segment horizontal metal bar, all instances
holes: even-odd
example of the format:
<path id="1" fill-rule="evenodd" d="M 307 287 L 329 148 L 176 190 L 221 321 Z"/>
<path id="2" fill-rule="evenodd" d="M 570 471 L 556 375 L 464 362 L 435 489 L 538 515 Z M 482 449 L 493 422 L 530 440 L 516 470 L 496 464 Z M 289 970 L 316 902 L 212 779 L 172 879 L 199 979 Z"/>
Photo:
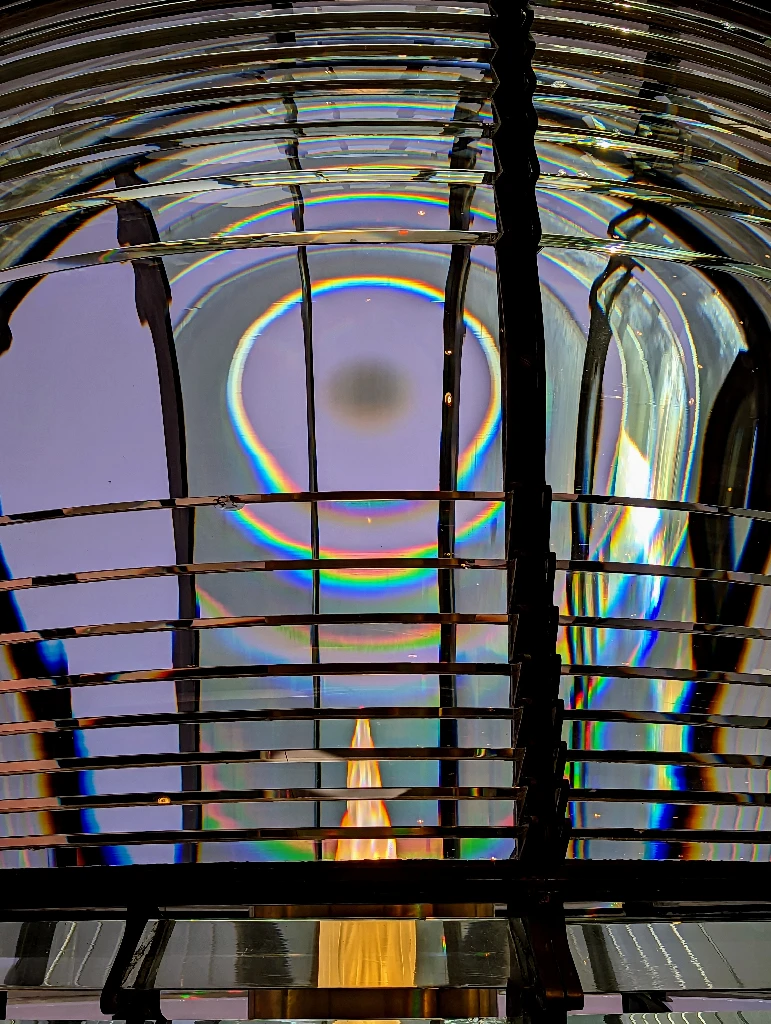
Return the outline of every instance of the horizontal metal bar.
<path id="1" fill-rule="evenodd" d="M 96 211 L 129 202 L 177 196 L 198 195 L 219 191 L 251 189 L 290 185 L 337 185 L 383 183 L 413 183 L 444 186 L 463 184 L 476 187 L 494 182 L 494 174 L 489 172 L 447 169 L 425 169 L 346 167 L 320 170 L 291 170 L 254 172 L 167 181 L 73 195 L 0 211 L 0 224 L 35 219 L 45 215 L 64 214 L 85 210 Z M 115 148 L 125 149 L 128 140 L 122 138 L 113 144 L 97 146 L 84 151 L 90 155 Z M 140 141 L 153 153 L 162 147 L 143 137 Z M 230 126 L 218 131 L 230 141 L 237 132 Z M 338 134 L 330 129 L 326 137 L 335 138 Z M 348 131 L 343 135 L 347 142 L 352 134 Z M 164 155 L 168 152 L 168 146 L 163 144 Z M 207 129 L 207 136 L 213 133 L 214 129 Z M 258 135 L 263 133 L 255 131 L 248 134 Z M 57 153 L 61 160 L 66 153 Z"/>
<path id="2" fill-rule="evenodd" d="M 724 516 L 771 521 L 771 511 L 754 510 L 740 507 L 724 506 L 660 499 L 594 494 L 575 494 L 561 492 L 552 494 L 552 500 L 557 503 L 604 505 L 614 507 L 635 507 L 659 510 L 676 511 L 709 515 Z"/>
<path id="3" fill-rule="evenodd" d="M 297 503 L 304 504 L 345 502 L 366 503 L 388 501 L 404 501 L 450 502 L 465 501 L 504 502 L 507 496 L 505 492 L 495 491 L 356 490 L 315 492 L 279 492 L 260 494 L 238 494 L 176 498 L 164 498 L 130 502 L 109 503 L 14 513 L 0 516 L 0 526 L 16 525 L 76 517 L 129 512 L 216 507 L 226 511 L 237 510 L 248 505 Z"/>
<path id="4" fill-rule="evenodd" d="M 741 684 L 764 687 L 771 686 L 771 675 L 762 673 L 747 673 L 650 666 L 644 666 L 585 664 L 564 664 L 560 667 L 562 675 L 584 678 L 604 677 L 611 678 L 625 678 L 645 680 L 674 680 L 722 685 Z"/>
<path id="5" fill-rule="evenodd" d="M 756 792 L 724 792 L 688 790 L 607 789 L 581 789 L 571 788 L 568 799 L 570 803 L 595 802 L 625 803 L 629 802 L 637 805 L 645 803 L 685 805 L 752 806 L 762 807 L 771 806 L 771 793 Z"/>
<path id="6" fill-rule="evenodd" d="M 664 829 L 602 828 L 596 829 L 573 827 L 570 834 L 570 839 L 650 842 L 730 844 L 748 844 L 752 845 L 771 844 L 771 831 L 714 830 Z"/>
<path id="7" fill-rule="evenodd" d="M 303 840 L 318 842 L 329 840 L 432 838 L 520 838 L 526 833 L 526 826 L 418 826 L 364 827 L 332 826 L 315 828 L 271 828 L 267 827 L 236 829 L 176 830 L 82 834 L 15 837 L 0 837 L 0 849 L 49 849 L 61 846 L 76 847 L 97 847 L 134 845 L 224 842 L 294 841 Z"/>
<path id="8" fill-rule="evenodd" d="M 37 630 L 0 634 L 0 646 L 60 639 L 69 639 L 111 635 L 127 635 L 162 631 L 248 628 L 259 626 L 273 627 L 277 626 L 383 624 L 486 624 L 509 625 L 509 616 L 501 614 L 449 613 L 371 613 L 354 614 L 335 613 L 317 614 L 287 614 L 254 616 L 233 616 L 187 619 L 108 623 Z"/>
<path id="9" fill-rule="evenodd" d="M 241 789 L 233 790 L 140 792 L 70 797 L 38 797 L 10 799 L 0 799 L 0 813 L 15 813 L 26 812 L 69 813 L 74 810 L 134 807 L 197 805 L 230 803 L 277 802 L 362 801 L 379 800 L 388 801 L 501 800 L 521 802 L 527 790 L 520 787 L 483 787 L 381 787 L 360 789 L 332 788 Z"/>
<path id="10" fill-rule="evenodd" d="M 506 663 L 422 662 L 408 660 L 400 662 L 339 662 L 294 664 L 290 663 L 272 664 L 222 665 L 90 673 L 45 677 L 0 680 L 0 693 L 24 692 L 57 688 L 74 688 L 121 683 L 139 683 L 193 679 L 251 679 L 323 676 L 404 676 L 473 675 L 509 677 L 518 674 L 519 665 Z"/>
<path id="11" fill-rule="evenodd" d="M 756 754 L 745 754 L 681 751 L 641 750 L 597 749 L 587 750 L 569 748 L 566 757 L 568 763 L 644 764 L 671 765 L 705 767 L 733 767 L 745 769 L 771 769 L 771 756 Z"/>
<path id="12" fill-rule="evenodd" d="M 275 709 L 211 711 L 83 717 L 69 719 L 24 721 L 0 723 L 0 736 L 39 734 L 64 731 L 115 728 L 141 728 L 149 726 L 186 724 L 227 724 L 243 722 L 263 722 L 286 721 L 296 722 L 341 721 L 362 719 L 383 720 L 425 720 L 514 721 L 522 714 L 519 708 L 427 707 L 402 706 L 368 707 L 343 708 L 327 707 L 314 709 L 306 707 Z M 314 664 L 315 674 L 323 673 L 321 666 Z"/>
<path id="13" fill-rule="evenodd" d="M 170 918 L 246 917 L 250 906 L 335 904 L 346 905 L 430 904 L 447 903 L 448 893 L 456 903 L 501 903 L 510 898 L 514 907 L 531 907 L 549 891 L 568 901 L 677 901 L 683 914 L 695 917 L 705 913 L 704 903 L 720 903 L 706 912 L 732 914 L 740 921 L 745 915 L 744 906 L 725 906 L 732 901 L 756 907 L 767 886 L 768 863 L 717 861 L 571 860 L 532 864 L 507 858 L 498 860 L 424 860 L 267 862 L 193 863 L 159 863 L 79 867 L 74 870 L 39 870 L 32 875 L 29 868 L 3 868 L 0 892 L 0 912 L 4 921 L 111 918 L 124 919 L 126 905 L 135 907 L 140 896 L 145 905 L 161 907 Z M 222 907 L 233 907 L 223 916 Z"/>
<path id="14" fill-rule="evenodd" d="M 134 754 L 17 761 L 0 761 L 0 776 L 39 774 L 47 775 L 75 771 L 93 771 L 118 768 L 172 767 L 190 765 L 270 763 L 275 764 L 332 762 L 345 764 L 350 761 L 419 761 L 456 760 L 517 761 L 522 759 L 524 752 L 511 748 L 411 747 L 280 749 L 244 751 L 236 750 L 217 752 L 172 752 L 160 754 Z"/>
<path id="15" fill-rule="evenodd" d="M 581 616 L 559 615 L 559 625 L 574 628 L 596 628 L 673 633 L 685 635 L 704 635 L 766 640 L 771 639 L 771 628 L 751 627 L 719 623 L 680 622 L 671 620 L 640 619 L 621 617 Z"/>
<path id="16" fill-rule="evenodd" d="M 563 716 L 566 721 L 580 722 L 631 723 L 672 724 L 703 729 L 771 729 L 771 717 L 722 715 L 674 712 L 661 712 L 649 710 L 594 710 L 593 709 L 566 709 Z"/>
<path id="17" fill-rule="evenodd" d="M 286 559 L 178 564 L 131 568 L 97 570 L 0 580 L 0 593 L 4 592 L 87 583 L 172 576 L 200 575 L 222 573 L 275 572 L 321 570 L 323 579 L 324 570 L 405 569 L 419 568 L 436 569 L 483 569 L 506 570 L 511 564 L 501 559 L 425 558 L 372 557 L 364 552 L 361 558 Z"/>
<path id="18" fill-rule="evenodd" d="M 71 270 L 182 254 L 220 252 L 261 248 L 324 245 L 446 245 L 493 246 L 499 237 L 497 232 L 462 231 L 452 230 L 379 228 L 375 229 L 341 229 L 233 235 L 213 235 L 209 237 L 128 245 L 115 249 L 64 256 L 19 265 L 0 271 L 0 285 Z"/>
<path id="19" fill-rule="evenodd" d="M 616 574 L 678 578 L 736 584 L 745 584 L 759 586 L 771 586 L 771 576 L 767 575 L 726 570 L 657 565 L 648 563 L 608 562 L 596 560 L 557 560 L 556 565 L 557 570 L 573 573 Z"/>

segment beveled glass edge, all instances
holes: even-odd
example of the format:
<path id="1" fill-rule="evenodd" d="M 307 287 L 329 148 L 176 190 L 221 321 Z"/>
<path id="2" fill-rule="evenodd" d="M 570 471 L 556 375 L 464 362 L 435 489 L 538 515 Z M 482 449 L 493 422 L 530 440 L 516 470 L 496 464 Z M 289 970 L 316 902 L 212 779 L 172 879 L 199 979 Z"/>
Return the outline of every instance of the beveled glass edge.
<path id="1" fill-rule="evenodd" d="M 423 168 L 412 170 L 399 169 L 333 168 L 327 169 L 299 171 L 295 170 L 238 173 L 207 177 L 167 181 L 163 180 L 148 184 L 76 194 L 19 207 L 0 209 L 0 224 L 8 224 L 23 220 L 33 220 L 45 215 L 104 209 L 126 202 L 173 196 L 197 195 L 202 193 L 293 185 L 320 185 L 415 182 L 422 185 L 429 184 L 444 185 L 463 184 L 476 186 L 493 184 L 495 175 L 489 172 L 448 169 L 427 170 Z M 337 133 L 329 132 L 329 138 L 337 138 Z M 3 169 L 14 165 L 4 164 Z"/>
<path id="2" fill-rule="evenodd" d="M 764 281 L 771 281 L 771 265 L 767 266 L 734 260 L 726 256 L 641 243 L 606 238 L 543 233 L 541 241 L 540 250 L 552 248 L 581 250 L 596 252 L 611 256 L 628 255 L 641 260 L 659 260 L 719 270 Z M 3 274 L 13 273 L 11 271 L 0 272 L 0 284 L 4 279 Z"/>
<path id="3" fill-rule="evenodd" d="M 499 238 L 499 233 L 468 230 L 412 229 L 383 228 L 379 229 L 342 229 L 214 236 L 201 238 L 128 245 L 119 248 L 51 258 L 46 260 L 21 264 L 0 271 L 0 285 L 46 276 L 58 272 L 166 256 L 273 247 L 287 247 L 325 245 L 438 245 L 493 246 Z M 771 280 L 771 268 L 767 274 Z"/>
<path id="4" fill-rule="evenodd" d="M 711 683 L 717 685 L 739 683 L 758 686 L 771 686 L 771 673 L 747 673 L 724 671 L 701 670 L 660 666 L 641 667 L 626 665 L 610 664 L 561 664 L 561 674 L 566 676 L 666 680 L 705 683 Z"/>
<path id="5" fill-rule="evenodd" d="M 376 31 L 396 27 L 407 29 L 485 32 L 490 29 L 493 19 L 486 6 L 445 4 L 400 5 L 384 3 L 357 6 L 353 4 L 294 4 L 290 9 L 273 9 L 267 4 L 254 3 L 235 20 L 232 16 L 232 8 L 240 9 L 232 1 L 228 3 L 209 3 L 196 7 L 194 14 L 215 14 L 215 18 L 188 21 L 174 18 L 191 13 L 185 4 L 165 3 L 163 15 L 166 25 L 159 26 L 157 8 L 150 8 L 147 18 L 136 18 L 141 9 L 136 6 L 100 12 L 73 6 L 71 20 L 45 23 L 31 19 L 20 31 L 7 33 L 2 50 L 12 55 L 56 39 L 59 43 L 55 53 L 62 49 L 61 43 L 71 40 L 70 48 L 76 51 L 70 63 L 115 54 L 115 41 L 125 41 L 122 51 L 161 45 L 171 39 L 188 43 L 233 37 L 235 25 L 238 34 L 308 31 L 346 28 Z M 312 10 L 323 5 L 327 10 Z M 221 16 L 216 17 L 219 8 L 223 8 Z M 98 34 L 108 28 L 110 34 Z"/>

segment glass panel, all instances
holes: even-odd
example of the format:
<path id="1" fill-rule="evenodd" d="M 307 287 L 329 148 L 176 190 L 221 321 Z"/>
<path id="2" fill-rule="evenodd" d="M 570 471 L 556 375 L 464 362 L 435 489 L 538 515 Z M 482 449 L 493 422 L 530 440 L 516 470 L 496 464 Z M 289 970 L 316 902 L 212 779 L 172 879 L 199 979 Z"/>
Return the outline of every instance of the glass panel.
<path id="1" fill-rule="evenodd" d="M 93 920 L 89 921 L 58 921 L 6 922 L 0 925 L 0 971 L 2 975 L 2 986 L 6 988 L 39 988 L 46 986 L 56 989 L 101 989 L 105 983 L 125 927 L 124 922 L 115 920 Z"/>
<path id="2" fill-rule="evenodd" d="M 762 990 L 768 985 L 766 965 L 771 932 L 768 921 L 734 921 L 635 922 L 627 924 L 568 924 L 568 939 L 584 992 L 641 991 L 678 992 Z"/>
<path id="3" fill-rule="evenodd" d="M 577 790 L 571 805 L 575 831 L 569 854 L 574 857 L 768 859 L 764 805 L 737 806 L 738 793 L 765 787 L 748 757 L 765 755 L 763 732 L 753 716 L 765 706 L 769 605 L 766 590 L 771 534 L 765 520 L 740 515 L 740 509 L 768 509 L 764 359 L 771 332 L 769 277 L 769 181 L 768 113 L 761 92 L 769 64 L 762 37 L 738 11 L 717 22 L 685 2 L 665 12 L 655 26 L 641 10 L 591 10 L 569 2 L 537 6 L 539 146 L 542 173 L 538 192 L 544 243 L 540 264 L 546 333 L 548 446 L 547 477 L 557 494 L 551 540 L 560 563 L 555 596 L 562 616 L 558 648 L 566 667 L 568 774 Z M 568 501 L 570 494 L 613 496 L 620 504 Z M 645 565 L 674 567 L 672 575 L 645 572 Z M 713 514 L 718 506 L 738 514 Z"/>
<path id="4" fill-rule="evenodd" d="M 441 799 L 456 786 L 435 748 L 501 750 L 501 770 L 477 763 L 466 787 L 499 788 L 467 819 L 484 830 L 503 829 L 510 853 L 515 829 L 511 719 L 486 719 L 481 709 L 511 707 L 506 609 L 497 268 L 491 242 L 496 233 L 491 56 L 484 5 L 399 6 L 405 24 L 374 25 L 369 2 L 293 10 L 220 8 L 138 18 L 131 9 L 84 10 L 72 19 L 36 10 L 11 18 L 0 150 L 0 398 L 7 421 L 0 495 L 6 515 L 48 509 L 41 521 L 5 529 L 0 576 L 17 579 L 17 590 L 0 593 L 0 754 L 6 863 L 63 864 L 321 858 L 361 841 L 351 855 L 397 856 L 392 838 L 338 838 L 339 826 L 414 828 L 399 841 L 398 856 L 449 856 L 438 824 Z M 469 677 L 425 675 L 413 669 L 465 661 Z M 400 792 L 368 801 L 317 791 L 367 788 Z M 429 500 L 439 491 L 492 492 L 485 500 Z M 438 716 L 456 704 L 480 710 L 480 721 Z M 385 710 L 366 719 L 326 715 L 364 707 Z M 462 570 L 420 563 L 440 556 L 469 562 Z M 314 502 L 295 498 L 336 489 L 351 493 Z M 382 759 L 347 754 L 360 745 L 383 751 Z M 145 500 L 171 506 L 151 511 L 125 507 Z"/>
<path id="5" fill-rule="evenodd" d="M 167 990 L 191 988 L 225 989 L 232 988 L 461 987 L 493 988 L 504 986 L 508 977 L 509 957 L 508 923 L 503 920 L 326 920 L 176 921 L 157 970 L 156 985 Z M 137 968 L 130 969 L 125 984 L 137 985 Z M 146 930 L 148 936 L 157 925 L 151 921 Z"/>

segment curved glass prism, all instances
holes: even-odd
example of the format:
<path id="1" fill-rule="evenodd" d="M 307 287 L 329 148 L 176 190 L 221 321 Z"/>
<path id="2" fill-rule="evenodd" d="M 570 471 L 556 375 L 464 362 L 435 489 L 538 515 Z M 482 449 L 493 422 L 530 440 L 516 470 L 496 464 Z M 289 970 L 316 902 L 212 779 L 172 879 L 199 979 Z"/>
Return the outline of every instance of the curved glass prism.
<path id="1" fill-rule="evenodd" d="M 602 0 L 546 0 L 535 7 L 540 159 L 539 203 L 544 234 L 541 261 L 549 383 L 547 477 L 555 492 L 552 539 L 558 561 L 557 587 L 573 826 L 571 857 L 769 860 L 771 849 L 769 731 L 771 499 L 771 122 L 768 14 L 750 5 L 613 3 Z"/>

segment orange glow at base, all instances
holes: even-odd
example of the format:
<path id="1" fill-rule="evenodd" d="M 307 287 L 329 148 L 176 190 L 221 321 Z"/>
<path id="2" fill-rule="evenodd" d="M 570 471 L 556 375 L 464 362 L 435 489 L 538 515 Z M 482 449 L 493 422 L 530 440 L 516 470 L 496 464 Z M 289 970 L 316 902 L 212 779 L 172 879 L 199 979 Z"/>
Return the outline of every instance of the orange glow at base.
<path id="1" fill-rule="evenodd" d="M 396 841 L 390 838 L 338 840 L 335 860 L 373 860 L 397 858 Z M 372 827 L 377 826 L 390 827 L 391 822 L 383 800 L 354 800 L 347 802 L 347 809 L 342 820 L 342 825 L 350 827 Z M 348 761 L 347 772 L 347 788 L 378 788 L 382 786 L 379 763 L 375 760 Z M 374 748 L 369 721 L 365 719 L 358 719 L 351 744 L 352 748 Z"/>
<path id="2" fill-rule="evenodd" d="M 413 987 L 415 978 L 417 935 L 415 921 L 411 920 L 320 921 L 318 984 L 320 988 Z M 396 841 L 391 838 L 337 840 L 336 861 L 397 859 Z M 341 825 L 351 827 L 391 826 L 390 819 L 383 800 L 349 800 Z M 375 760 L 348 761 L 347 788 L 377 788 L 382 786 L 379 763 Z M 351 748 L 374 748 L 369 720 L 357 720 Z M 373 1024 L 398 1024 L 394 1021 L 380 1021 Z M 334 1024 L 349 1024 L 346 1020 Z"/>

